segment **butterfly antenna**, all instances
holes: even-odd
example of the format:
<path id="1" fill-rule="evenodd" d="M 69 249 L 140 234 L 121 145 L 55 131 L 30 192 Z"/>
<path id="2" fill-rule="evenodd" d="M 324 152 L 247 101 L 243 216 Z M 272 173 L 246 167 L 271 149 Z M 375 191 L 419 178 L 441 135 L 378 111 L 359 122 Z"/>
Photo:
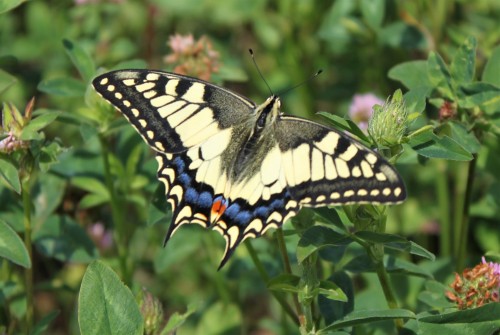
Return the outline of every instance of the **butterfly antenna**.
<path id="1" fill-rule="evenodd" d="M 305 80 L 291 87 L 284 90 L 285 91 L 280 92 L 276 95 L 281 96 L 282 96 L 289 92 L 290 91 L 310 81 L 323 72 L 322 68 L 321 70 L 320 68 L 318 71 Z"/>
<path id="2" fill-rule="evenodd" d="M 259 67 L 255 59 L 254 54 L 252 49 L 249 49 L 249 52 L 252 58 L 252 60 L 260 76 L 266 85 L 269 91 L 271 96 L 274 95 L 274 94 L 266 80 L 261 72 Z"/>

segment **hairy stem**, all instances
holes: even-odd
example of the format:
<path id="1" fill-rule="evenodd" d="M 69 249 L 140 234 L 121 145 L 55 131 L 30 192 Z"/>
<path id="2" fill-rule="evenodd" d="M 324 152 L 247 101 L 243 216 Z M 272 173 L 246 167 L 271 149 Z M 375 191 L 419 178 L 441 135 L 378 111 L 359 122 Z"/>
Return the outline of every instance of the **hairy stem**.
<path id="1" fill-rule="evenodd" d="M 256 252 L 249 240 L 245 240 L 244 243 L 259 274 L 262 280 L 267 284 L 270 278 L 265 269 L 262 263 L 258 257 Z M 299 325 L 299 320 L 297 316 L 287 302 L 283 295 L 277 292 L 271 290 L 270 292 L 278 302 L 283 309 L 283 310 L 293 321 L 297 325 Z"/>
<path id="2" fill-rule="evenodd" d="M 438 205 L 440 213 L 440 219 L 441 233 L 439 234 L 440 244 L 440 253 L 442 256 L 449 257 L 453 251 L 453 247 L 452 243 L 454 234 L 450 219 L 450 203 L 447 176 L 447 162 L 443 161 L 437 161 L 439 172 L 439 174 L 436 179 L 436 185 L 438 201 Z"/>
<path id="3" fill-rule="evenodd" d="M 26 333 L 30 333 L 33 327 L 34 313 L 34 308 L 33 304 L 34 300 L 33 273 L 33 269 L 34 263 L 32 257 L 32 244 L 31 235 L 32 231 L 31 226 L 31 205 L 30 182 L 30 178 L 26 178 L 22 183 L 22 194 L 24 213 L 24 243 L 28 252 L 29 258 L 32 263 L 32 267 L 24 269 L 26 296 Z"/>
<path id="4" fill-rule="evenodd" d="M 100 136 L 101 148 L 104 167 L 104 174 L 106 185 L 110 195 L 110 201 L 112 214 L 112 218 L 114 227 L 113 232 L 114 238 L 117 248 L 120 267 L 124 283 L 128 286 L 131 282 L 131 273 L 130 273 L 127 261 L 126 237 L 123 212 L 122 209 L 121 202 L 116 192 L 116 190 L 113 184 L 113 180 L 111 172 L 111 167 L 109 159 L 109 150 L 106 139 L 102 136 Z"/>
<path id="5" fill-rule="evenodd" d="M 465 267 L 466 258 L 467 242 L 468 235 L 469 229 L 469 214 L 471 202 L 471 196 L 477 160 L 477 154 L 473 154 L 473 159 L 469 162 L 466 185 L 464 196 L 463 206 L 462 211 L 462 219 L 460 223 L 460 234 L 458 240 L 457 264 L 457 268 L 461 270 Z"/>

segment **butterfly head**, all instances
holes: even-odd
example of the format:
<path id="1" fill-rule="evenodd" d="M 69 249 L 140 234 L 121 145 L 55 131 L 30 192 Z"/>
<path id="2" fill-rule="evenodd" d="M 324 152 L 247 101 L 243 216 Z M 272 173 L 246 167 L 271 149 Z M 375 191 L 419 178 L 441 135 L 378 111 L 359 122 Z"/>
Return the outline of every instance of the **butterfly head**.
<path id="1" fill-rule="evenodd" d="M 279 97 L 275 95 L 272 95 L 262 104 L 256 108 L 256 117 L 257 115 L 256 128 L 261 129 L 268 127 L 278 120 L 278 118 L 281 114 L 280 110 L 281 106 L 281 101 Z"/>

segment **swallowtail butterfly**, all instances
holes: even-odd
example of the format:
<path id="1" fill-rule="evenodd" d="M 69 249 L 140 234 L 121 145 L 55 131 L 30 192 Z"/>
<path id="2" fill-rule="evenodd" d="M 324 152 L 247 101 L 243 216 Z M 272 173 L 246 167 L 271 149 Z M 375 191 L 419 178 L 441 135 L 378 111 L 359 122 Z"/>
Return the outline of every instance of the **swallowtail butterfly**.
<path id="1" fill-rule="evenodd" d="M 402 179 L 394 168 L 378 154 L 341 132 L 308 120 L 282 114 L 280 97 L 272 95 L 261 106 L 236 93 L 201 80 L 172 73 L 146 70 L 121 70 L 103 74 L 94 79 L 93 84 L 96 91 L 123 114 L 155 152 L 158 163 L 157 177 L 165 185 L 166 195 L 172 208 L 173 219 L 165 239 L 165 243 L 182 224 L 195 223 L 218 231 L 227 241 L 220 267 L 224 265 L 236 248 L 244 239 L 259 237 L 270 228 L 277 228 L 297 213 L 302 206 L 312 207 L 361 203 L 393 204 L 405 200 L 406 192 Z"/>

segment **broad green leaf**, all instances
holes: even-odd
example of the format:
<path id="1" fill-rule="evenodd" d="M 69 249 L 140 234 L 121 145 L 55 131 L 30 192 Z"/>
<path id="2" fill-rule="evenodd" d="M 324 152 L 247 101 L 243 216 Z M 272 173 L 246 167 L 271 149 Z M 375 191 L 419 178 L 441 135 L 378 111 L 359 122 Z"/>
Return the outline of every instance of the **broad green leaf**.
<path id="1" fill-rule="evenodd" d="M 31 268 L 31 261 L 27 250 L 23 242 L 19 236 L 7 223 L 0 219 L 0 257 L 4 258 L 12 262 L 22 266 L 26 268 Z"/>
<path id="2" fill-rule="evenodd" d="M 64 39 L 63 44 L 65 48 L 68 55 L 75 66 L 78 70 L 85 82 L 89 82 L 93 77 L 95 73 L 95 66 L 92 59 L 80 44 Z"/>
<path id="3" fill-rule="evenodd" d="M 305 231 L 301 237 L 298 244 L 297 249 L 297 258 L 299 263 L 316 251 L 324 247 L 329 246 L 341 246 L 346 245 L 352 242 L 352 239 L 348 236 L 337 232 L 327 227 L 323 226 L 313 226 Z"/>
<path id="4" fill-rule="evenodd" d="M 432 87 L 432 85 L 425 73 L 427 73 L 427 61 L 421 60 L 413 61 L 401 63 L 396 65 L 389 70 L 388 75 L 389 78 L 399 81 L 404 84 L 407 88 L 411 90 L 419 88 L 428 88 Z"/>
<path id="5" fill-rule="evenodd" d="M 349 300 L 348 299 L 345 293 L 334 283 L 330 281 L 320 281 L 320 285 L 318 289 L 319 294 L 324 296 L 328 299 L 336 301 L 346 302 Z"/>
<path id="6" fill-rule="evenodd" d="M 439 136 L 444 135 L 448 136 L 460 145 L 470 153 L 477 153 L 481 146 L 481 144 L 472 131 L 470 131 L 461 123 L 455 121 L 451 121 L 444 124 L 436 130 Z"/>
<path id="7" fill-rule="evenodd" d="M 365 133 L 351 120 L 345 119 L 334 114 L 329 113 L 325 112 L 318 112 L 317 114 L 321 115 L 325 117 L 331 121 L 335 126 L 339 128 L 347 131 L 358 137 L 358 138 L 367 143 L 371 143 Z"/>
<path id="8" fill-rule="evenodd" d="M 37 132 L 45 127 L 54 121 L 62 112 L 56 111 L 47 111 L 30 120 L 23 129 L 20 138 L 22 140 L 29 140 L 33 139 L 37 137 Z"/>
<path id="9" fill-rule="evenodd" d="M 289 274 L 281 274 L 271 279 L 267 282 L 267 286 L 270 290 L 297 293 L 302 290 L 298 286 L 300 282 L 300 277 L 295 275 Z"/>
<path id="10" fill-rule="evenodd" d="M 107 203 L 110 201 L 110 197 L 106 195 L 100 194 L 93 193 L 85 195 L 78 204 L 79 209 L 86 209 L 102 205 Z"/>
<path id="11" fill-rule="evenodd" d="M 46 315 L 36 324 L 34 328 L 30 333 L 30 335 L 41 335 L 46 334 L 49 327 L 53 320 L 60 314 L 60 310 L 56 310 L 51 312 Z"/>
<path id="12" fill-rule="evenodd" d="M 469 83 L 474 79 L 475 66 L 476 50 L 477 42 L 475 38 L 471 36 L 458 48 L 452 60 L 450 67 L 450 73 L 454 83 L 458 85 Z"/>
<path id="13" fill-rule="evenodd" d="M 496 112 L 500 111 L 500 88 L 490 84 L 480 82 L 476 82 L 465 85 L 461 85 L 460 90 L 461 96 L 458 102 L 459 106 L 466 108 L 472 108 L 478 106 L 485 107 L 487 112 Z"/>
<path id="14" fill-rule="evenodd" d="M 464 148 L 448 136 L 439 137 L 433 133 L 432 127 L 425 130 L 426 131 L 419 132 L 409 137 L 409 145 L 420 155 L 430 158 L 441 158 L 451 160 L 464 161 L 468 161 L 472 159 L 472 155 Z"/>
<path id="15" fill-rule="evenodd" d="M 368 242 L 375 243 L 387 244 L 390 243 L 407 243 L 409 244 L 407 239 L 403 237 L 396 235 L 384 233 L 380 233 L 369 231 L 360 231 L 355 233 L 355 237 L 356 236 Z"/>
<path id="16" fill-rule="evenodd" d="M 0 70 L 0 94 L 7 90 L 10 87 L 14 84 L 15 84 L 17 80 L 16 77 L 13 76 L 1 69 Z"/>
<path id="17" fill-rule="evenodd" d="M 143 319 L 140 313 L 138 306 L 132 293 L 120 280 L 118 276 L 108 267 L 100 261 L 94 261 L 88 267 L 83 278 L 80 290 L 78 302 L 78 316 L 79 328 L 82 335 L 103 335 L 114 334 L 119 335 L 123 334 L 138 335 L 143 335 Z"/>
<path id="18" fill-rule="evenodd" d="M 341 320 L 335 322 L 320 330 L 319 333 L 323 334 L 327 331 L 348 327 L 385 320 L 400 319 L 412 319 L 416 318 L 415 314 L 411 311 L 402 309 L 389 309 L 387 310 L 356 310 L 349 314 Z"/>
<path id="19" fill-rule="evenodd" d="M 447 98 L 453 100 L 452 79 L 449 71 L 447 66 L 441 56 L 435 52 L 431 52 L 428 58 L 427 63 L 427 72 L 429 80 L 433 86 L 437 89 Z"/>
<path id="20" fill-rule="evenodd" d="M 18 6 L 27 1 L 28 0 L 1 0 L 0 3 L 0 14 L 4 13 L 13 9 Z"/>
<path id="21" fill-rule="evenodd" d="M 487 83 L 497 86 L 495 87 L 500 87 L 500 44 L 493 49 L 492 53 L 485 66 L 482 75 L 482 82 Z"/>
<path id="22" fill-rule="evenodd" d="M 239 334 L 241 330 L 242 320 L 241 309 L 236 305 L 226 302 L 219 301 L 210 306 L 203 314 L 198 324 L 195 334 Z"/>
<path id="23" fill-rule="evenodd" d="M 40 253 L 48 257 L 54 258 L 64 262 L 73 262 L 86 263 L 90 262 L 98 257 L 98 252 L 95 245 L 90 239 L 88 235 L 82 227 L 71 218 L 67 216 L 52 215 L 47 220 L 34 234 L 33 239 L 36 247 Z"/>
<path id="24" fill-rule="evenodd" d="M 414 255 L 418 255 L 419 256 L 430 260 L 433 261 L 437 258 L 436 257 L 434 254 L 423 247 L 412 241 L 410 241 L 410 248 L 409 252 Z"/>
<path id="25" fill-rule="evenodd" d="M 37 86 L 39 90 L 48 94 L 65 97 L 82 97 L 85 95 L 86 87 L 85 83 L 80 80 L 73 78 L 69 77 L 67 78 L 56 78 L 43 81 Z"/>
<path id="26" fill-rule="evenodd" d="M 0 178 L 4 183 L 8 187 L 16 192 L 16 193 L 21 194 L 21 185 L 19 177 L 18 169 L 8 160 L 0 156 Z"/>
<path id="27" fill-rule="evenodd" d="M 398 273 L 426 278 L 431 280 L 433 277 L 432 273 L 421 267 L 415 264 L 405 260 L 399 258 L 395 258 L 391 256 L 384 256 L 384 264 L 386 268 L 389 273 Z"/>
<path id="28" fill-rule="evenodd" d="M 166 335 L 170 334 L 181 326 L 191 314 L 193 314 L 199 308 L 199 304 L 197 303 L 192 303 L 188 305 L 186 313 L 180 314 L 178 312 L 174 312 L 170 317 L 165 327 L 161 330 L 160 335 Z"/>
<path id="29" fill-rule="evenodd" d="M 96 178 L 80 176 L 78 176 L 71 179 L 71 184 L 74 186 L 87 191 L 94 194 L 98 194 L 109 198 L 109 191 L 106 186 L 103 182 Z"/>
<path id="30" fill-rule="evenodd" d="M 347 300 L 346 302 L 332 300 L 320 295 L 318 298 L 318 303 L 320 312 L 324 319 L 326 324 L 329 324 L 344 317 L 353 311 L 354 307 L 354 291 L 353 282 L 350 276 L 346 272 L 342 271 L 343 272 L 336 272 L 328 278 L 328 281 L 336 284 L 345 293 Z"/>
<path id="31" fill-rule="evenodd" d="M 385 0 L 361 0 L 360 7 L 363 18 L 373 30 L 377 31 L 381 27 L 385 14 L 385 4 L 386 6 Z"/>
<path id="32" fill-rule="evenodd" d="M 386 25 L 381 29 L 378 35 L 380 41 L 383 45 L 387 45 L 394 48 L 399 48 L 408 50 L 412 50 L 417 49 L 424 50 L 428 47 L 426 39 L 424 35 L 417 28 L 402 21 L 397 21 L 397 22 Z"/>
<path id="33" fill-rule="evenodd" d="M 157 223 L 161 221 L 170 222 L 171 220 L 171 211 L 168 210 L 169 206 L 168 207 L 167 199 L 165 195 L 165 188 L 163 183 L 159 183 L 150 201 L 148 201 L 148 208 L 147 225 L 149 226 Z"/>
<path id="34" fill-rule="evenodd" d="M 340 216 L 338 211 L 334 208 L 330 208 L 325 206 L 326 207 L 322 207 L 314 208 L 313 210 L 315 214 L 321 218 L 320 220 L 323 222 L 331 224 L 338 228 L 342 231 L 346 231 L 346 227 L 343 222 Z"/>
<path id="35" fill-rule="evenodd" d="M 426 87 L 422 86 L 414 89 L 412 89 L 404 94 L 404 99 L 405 105 L 410 113 L 409 118 L 411 122 L 410 116 L 414 113 L 418 113 L 418 115 L 424 112 L 426 105 L 426 100 L 430 95 L 432 88 L 430 87 Z"/>
<path id="36" fill-rule="evenodd" d="M 425 334 L 482 335 L 494 335 L 500 328 L 500 303 L 490 303 L 477 308 L 434 315 L 425 315 L 418 318 L 419 331 Z"/>
<path id="37" fill-rule="evenodd" d="M 434 280 L 428 280 L 425 284 L 425 290 L 421 292 L 418 296 L 418 300 L 424 303 L 433 309 L 452 308 L 457 306 L 448 300 L 445 295 L 446 291 L 450 290 L 450 287 L 444 285 L 444 284 Z"/>

